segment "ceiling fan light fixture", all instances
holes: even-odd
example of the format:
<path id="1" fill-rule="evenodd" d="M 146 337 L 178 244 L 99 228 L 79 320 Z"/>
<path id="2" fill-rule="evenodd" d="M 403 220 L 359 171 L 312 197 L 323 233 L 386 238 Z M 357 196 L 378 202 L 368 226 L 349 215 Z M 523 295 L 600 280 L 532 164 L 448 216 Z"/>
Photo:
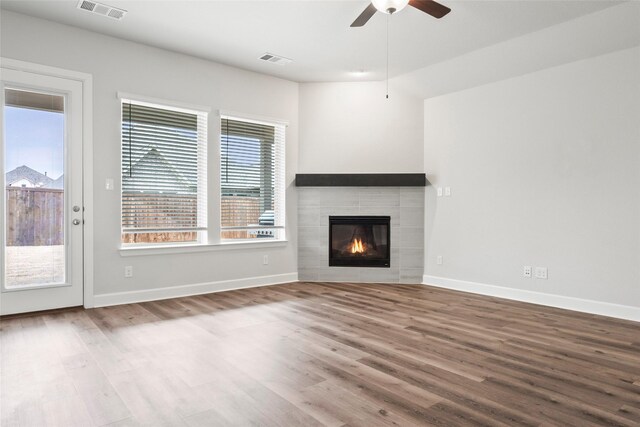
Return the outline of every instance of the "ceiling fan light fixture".
<path id="1" fill-rule="evenodd" d="M 406 7 L 410 0 L 372 0 L 372 3 L 377 10 L 383 13 L 390 14 L 396 13 Z"/>

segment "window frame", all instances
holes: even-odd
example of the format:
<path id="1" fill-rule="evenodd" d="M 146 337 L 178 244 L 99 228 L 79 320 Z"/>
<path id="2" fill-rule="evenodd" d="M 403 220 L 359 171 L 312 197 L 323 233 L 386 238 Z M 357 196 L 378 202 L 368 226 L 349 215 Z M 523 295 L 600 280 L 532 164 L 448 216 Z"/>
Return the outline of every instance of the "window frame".
<path id="1" fill-rule="evenodd" d="M 219 215 L 217 239 L 221 244 L 226 245 L 248 244 L 265 245 L 269 243 L 286 242 L 287 237 L 286 218 L 286 152 L 287 130 L 289 126 L 289 121 L 270 117 L 260 116 L 224 110 L 218 110 L 218 128 L 219 126 L 217 160 L 219 168 L 218 182 L 219 198 Z M 280 204 L 279 225 L 267 226 L 254 226 L 222 227 L 222 199 L 223 195 L 222 182 L 222 145 L 223 131 L 222 122 L 224 118 L 238 121 L 242 121 L 281 128 L 282 135 L 281 140 L 274 138 L 274 144 L 280 143 L 282 145 L 274 150 L 279 153 L 281 158 L 275 159 L 275 163 L 281 163 L 281 169 L 274 166 L 274 174 L 281 173 L 280 177 L 274 175 L 274 188 L 273 197 L 280 200 L 276 203 Z M 247 238 L 243 239 L 237 238 L 223 238 L 222 233 L 226 230 L 249 230 L 251 229 L 271 229 L 276 230 L 276 237 L 267 239 Z"/>
<path id="2" fill-rule="evenodd" d="M 182 242 L 147 243 L 120 243 L 119 251 L 120 257 L 141 256 L 148 256 L 233 250 L 263 247 L 283 247 L 288 246 L 286 222 L 286 141 L 289 121 L 271 117 L 254 115 L 224 110 L 217 110 L 217 114 L 211 114 L 212 108 L 207 106 L 175 101 L 118 91 L 116 95 L 119 101 L 119 115 L 122 111 L 122 99 L 133 100 L 138 102 L 158 105 L 178 109 L 207 113 L 208 130 L 205 142 L 207 146 L 207 157 L 205 161 L 207 181 L 216 174 L 211 172 L 217 167 L 217 187 L 208 185 L 206 193 L 206 200 L 207 226 L 205 231 L 199 231 L 201 238 L 196 241 Z M 272 125 L 280 125 L 284 127 L 284 135 L 282 155 L 283 169 L 282 210 L 283 220 L 282 231 L 278 239 L 249 239 L 245 240 L 233 239 L 221 239 L 221 192 L 218 195 L 217 206 L 213 206 L 213 202 L 216 198 L 216 191 L 221 191 L 220 145 L 222 134 L 220 127 L 221 119 L 223 115 L 246 120 L 262 122 Z M 213 133 L 218 137 L 212 151 L 210 144 Z M 122 125 L 122 116 L 118 124 L 118 133 L 121 139 Z M 122 234 L 122 210 L 120 210 L 120 242 Z M 120 203 L 122 203 L 122 189 L 120 185 Z M 214 220 L 215 212 L 220 216 L 219 220 Z M 119 150 L 122 157 L 122 144 L 120 140 Z M 211 126 L 211 120 L 217 120 L 215 126 Z"/>
<path id="3" fill-rule="evenodd" d="M 210 225 L 209 216 L 209 199 L 208 182 L 209 170 L 208 151 L 209 141 L 208 122 L 210 118 L 211 108 L 206 106 L 197 105 L 122 92 L 118 92 L 117 97 L 119 101 L 120 116 L 119 127 L 120 142 L 119 146 L 120 152 L 120 250 L 159 248 L 157 249 L 202 245 L 207 243 Z M 181 113 L 203 115 L 204 132 L 200 132 L 200 122 L 198 122 L 197 137 L 197 155 L 196 160 L 197 168 L 197 210 L 198 214 L 197 218 L 198 226 L 192 229 L 196 234 L 196 239 L 187 241 L 125 243 L 121 241 L 126 229 L 123 226 L 123 171 L 122 167 L 123 161 L 123 139 L 122 130 L 125 118 L 122 114 L 124 103 L 130 103 L 153 108 L 164 109 Z M 179 233 L 185 230 L 174 230 Z M 204 171 L 199 170 L 203 167 Z"/>

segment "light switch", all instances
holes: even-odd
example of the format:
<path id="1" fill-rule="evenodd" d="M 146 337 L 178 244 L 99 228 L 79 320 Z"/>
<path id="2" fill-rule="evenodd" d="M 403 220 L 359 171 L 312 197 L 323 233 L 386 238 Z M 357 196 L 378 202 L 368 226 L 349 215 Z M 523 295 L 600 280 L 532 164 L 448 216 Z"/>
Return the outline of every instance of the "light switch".
<path id="1" fill-rule="evenodd" d="M 114 179 L 110 178 L 107 178 L 105 182 L 105 189 L 108 190 L 114 190 Z"/>
<path id="2" fill-rule="evenodd" d="M 442 187 L 438 187 L 437 190 L 437 197 L 442 197 L 443 193 L 443 191 Z"/>
<path id="3" fill-rule="evenodd" d="M 451 188 L 447 186 L 446 188 L 445 186 L 445 196 L 449 197 L 450 195 L 451 197 Z"/>

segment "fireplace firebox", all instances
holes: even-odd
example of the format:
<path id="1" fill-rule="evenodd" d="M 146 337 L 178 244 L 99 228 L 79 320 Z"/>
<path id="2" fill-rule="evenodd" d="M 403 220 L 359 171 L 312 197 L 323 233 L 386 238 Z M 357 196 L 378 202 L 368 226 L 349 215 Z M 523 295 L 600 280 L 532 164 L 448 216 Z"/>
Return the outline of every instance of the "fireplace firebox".
<path id="1" fill-rule="evenodd" d="M 362 267 L 390 267 L 390 216 L 329 216 L 329 266 Z"/>

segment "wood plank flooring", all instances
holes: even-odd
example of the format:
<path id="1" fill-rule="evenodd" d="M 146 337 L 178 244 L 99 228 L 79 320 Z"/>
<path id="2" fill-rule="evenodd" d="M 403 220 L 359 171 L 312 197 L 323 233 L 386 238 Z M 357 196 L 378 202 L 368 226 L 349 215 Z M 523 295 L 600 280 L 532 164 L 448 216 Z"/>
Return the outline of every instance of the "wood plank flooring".
<path id="1" fill-rule="evenodd" d="M 1 319 L 1 426 L 230 426 L 390 426 L 436 425 L 441 426 L 640 426 L 640 324 L 625 321 L 418 285 L 326 283 L 293 283 L 281 285 L 90 310 L 80 309 Z"/>

